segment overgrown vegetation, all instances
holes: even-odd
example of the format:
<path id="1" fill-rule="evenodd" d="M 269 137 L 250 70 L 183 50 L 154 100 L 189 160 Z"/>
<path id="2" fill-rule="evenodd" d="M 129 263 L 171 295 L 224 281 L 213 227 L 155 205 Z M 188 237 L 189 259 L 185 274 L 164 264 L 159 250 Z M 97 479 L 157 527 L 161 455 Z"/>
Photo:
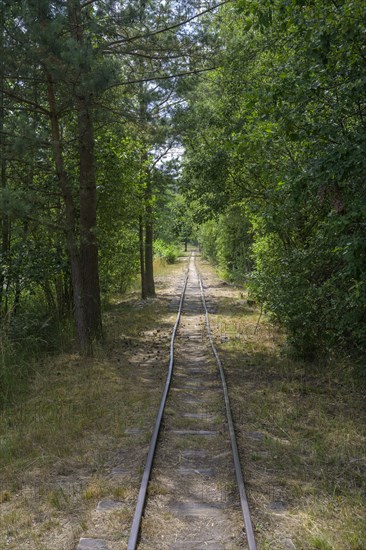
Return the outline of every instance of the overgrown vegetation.
<path id="1" fill-rule="evenodd" d="M 5 486 L 0 498 L 6 508 L 3 544 L 13 537 L 17 548 L 47 504 L 57 509 L 32 537 L 36 540 L 58 524 L 61 507 L 73 514 L 75 502 L 93 501 L 111 489 L 99 482 L 100 454 L 108 452 L 111 409 L 106 398 L 118 399 L 116 385 L 126 384 L 126 396 L 132 388 L 126 370 L 119 371 L 117 359 L 102 361 L 115 326 L 101 320 L 111 314 L 110 303 L 128 290 L 140 274 L 141 298 L 155 297 L 154 253 L 159 272 L 174 271 L 181 246 L 197 240 L 204 255 L 217 265 L 223 278 L 245 286 L 245 312 L 237 310 L 238 326 L 249 324 L 254 336 L 245 336 L 245 350 L 259 361 L 249 365 L 256 393 L 249 405 L 264 426 L 273 420 L 279 429 L 274 435 L 267 432 L 258 460 L 268 470 L 282 466 L 265 453 L 271 453 L 296 466 L 294 489 L 286 487 L 287 495 L 298 502 L 295 531 L 299 545 L 304 534 L 308 548 L 361 548 L 365 537 L 359 517 L 360 495 L 355 479 L 361 482 L 362 440 L 348 411 L 361 409 L 357 387 L 365 370 L 366 334 L 366 95 L 366 12 L 363 0 L 245 0 L 217 3 L 192 0 L 155 2 L 117 2 L 69 0 L 4 1 L 0 3 L 0 408 L 5 436 L 0 438 L 0 455 L 11 483 Z M 40 472 L 49 474 L 61 462 L 60 476 L 67 475 L 68 461 L 77 469 L 77 446 L 84 431 L 94 437 L 86 451 L 96 477 L 75 499 L 56 486 L 38 498 L 35 513 L 27 514 L 17 500 L 29 482 L 25 477 L 19 495 L 16 477 L 21 469 L 35 466 L 29 477 L 35 488 Z M 121 346 L 133 349 L 142 323 L 152 330 L 160 304 L 144 300 L 135 308 L 115 307 L 122 312 Z M 308 489 L 319 497 L 319 511 L 334 524 L 336 512 L 341 505 L 344 537 L 314 526 L 315 508 L 307 509 L 307 480 L 301 477 L 302 466 L 308 474 L 310 465 L 319 471 L 319 480 Z M 242 355 L 243 343 L 231 343 L 224 350 L 238 367 L 234 382 L 249 362 Z M 264 313 L 281 329 L 281 342 L 273 344 L 273 325 L 261 324 Z M 101 403 L 102 430 L 93 432 Z M 237 401 L 249 391 L 244 382 L 238 386 Z M 120 427 L 112 426 L 113 446 L 121 435 Z M 76 350 L 97 359 L 80 361 Z M 338 481 L 334 486 L 324 470 L 328 468 Z M 127 405 L 118 414 L 118 421 L 128 416 Z M 268 549 L 273 544 L 267 533 L 262 538 Z M 32 407 L 46 406 L 40 418 Z M 350 486 L 348 494 L 341 485 L 343 477 Z M 121 495 L 129 495 L 130 487 L 120 487 Z M 135 396 L 144 413 L 145 400 Z M 336 411 L 336 397 L 345 410 Z M 351 534 L 345 517 L 356 530 Z M 273 388 L 277 399 L 267 398 Z M 23 539 L 16 541 L 18 527 Z M 352 409 L 351 396 L 358 402 Z"/>
<path id="2" fill-rule="evenodd" d="M 252 296 L 285 328 L 294 352 L 309 359 L 338 352 L 358 358 L 364 357 L 366 295 L 365 274 L 365 75 L 364 8 L 362 0 L 314 2 L 241 0 L 198 15 L 199 5 L 190 0 L 181 9 L 173 2 L 158 5 L 130 2 L 123 6 L 101 2 L 2 3 L 0 15 L 2 64 L 0 68 L 1 242 L 0 313 L 4 331 L 27 309 L 28 295 L 39 296 L 39 311 L 46 305 L 56 323 L 73 315 L 79 346 L 88 354 L 102 334 L 100 305 L 108 293 L 125 290 L 139 270 L 143 297 L 154 296 L 153 250 L 170 261 L 174 261 L 173 244 L 198 237 L 204 254 L 214 260 L 227 278 L 250 285 Z M 185 157 L 183 172 L 177 164 L 179 155 Z M 196 19 L 192 30 L 185 23 L 191 16 Z M 121 35 L 134 37 L 125 42 Z"/>
<path id="3" fill-rule="evenodd" d="M 316 2 L 281 1 L 241 2 L 222 8 L 220 34 L 222 48 L 222 67 L 208 76 L 190 97 L 185 142 L 187 152 L 185 173 L 186 193 L 204 224 L 200 232 L 203 251 L 232 276 L 249 282 L 252 294 L 285 329 L 296 353 L 309 359 L 336 351 L 362 358 L 365 352 L 366 309 L 365 260 L 365 206 L 366 202 L 365 169 L 365 52 L 364 29 L 366 24 L 364 2 L 351 0 Z"/>
<path id="4" fill-rule="evenodd" d="M 202 250 L 205 257 L 218 266 L 223 277 L 227 278 L 237 283 L 242 284 L 247 282 L 247 275 L 251 272 L 253 265 L 251 254 L 252 237 L 250 224 L 244 213 L 240 207 L 234 205 L 225 212 L 214 219 L 206 222 L 201 225 L 198 230 L 198 242 Z"/>
<path id="5" fill-rule="evenodd" d="M 122 296 L 115 295 L 106 309 L 103 319 L 109 335 L 104 347 L 98 348 L 94 358 L 81 358 L 79 354 L 66 350 L 56 356 L 39 357 L 31 353 L 22 357 L 23 361 L 13 356 L 14 379 L 18 382 L 18 390 L 0 414 L 0 503 L 1 507 L 0 546 L 16 550 L 22 548 L 57 550 L 69 550 L 75 547 L 80 536 L 103 536 L 114 541 L 114 549 L 121 550 L 126 547 L 128 531 L 131 522 L 146 450 L 162 391 L 170 340 L 170 330 L 175 320 L 175 311 L 167 310 L 166 295 L 173 297 L 171 289 L 166 287 L 168 281 L 170 285 L 184 268 L 181 263 L 159 266 L 157 284 L 161 298 L 141 304 L 139 289 Z M 120 503 L 120 507 L 104 514 L 102 527 L 95 520 L 95 509 L 99 500 L 110 499 Z M 25 392 L 21 393 L 21 380 L 26 368 L 32 370 Z"/>
<path id="6" fill-rule="evenodd" d="M 154 245 L 154 251 L 157 257 L 162 258 L 166 263 L 171 264 L 175 263 L 179 253 L 179 249 L 176 245 L 172 244 L 167 244 L 160 240 L 155 240 Z"/>
<path id="7" fill-rule="evenodd" d="M 259 548 L 270 549 L 298 548 L 302 550 L 336 550 L 341 549 L 362 550 L 366 543 L 366 527 L 364 516 L 366 426 L 364 405 L 365 379 L 348 359 L 334 359 L 330 365 L 293 360 L 283 353 L 285 335 L 264 316 L 260 316 L 260 309 L 247 303 L 247 293 L 222 283 L 209 266 L 204 263 L 199 267 L 204 274 L 208 299 L 215 302 L 215 313 L 210 319 L 220 356 L 225 368 L 244 473 L 249 493 L 249 500 Z"/>

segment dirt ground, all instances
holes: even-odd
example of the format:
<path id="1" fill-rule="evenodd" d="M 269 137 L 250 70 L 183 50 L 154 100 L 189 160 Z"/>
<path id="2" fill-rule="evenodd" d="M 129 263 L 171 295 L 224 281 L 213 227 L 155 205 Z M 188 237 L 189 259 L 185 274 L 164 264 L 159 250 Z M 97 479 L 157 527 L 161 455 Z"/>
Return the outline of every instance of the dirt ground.
<path id="1" fill-rule="evenodd" d="M 165 414 L 163 428 L 157 450 L 144 520 L 142 524 L 140 548 L 146 550 L 157 548 L 162 550 L 208 548 L 231 550 L 247 548 L 239 504 L 239 496 L 235 486 L 235 476 L 224 406 L 223 394 L 218 369 L 206 334 L 204 310 L 194 256 L 189 263 L 189 275 L 182 315 L 175 342 L 175 360 L 173 376 Z"/>
<path id="2" fill-rule="evenodd" d="M 183 257 L 178 264 L 159 268 L 156 279 L 158 298 L 141 303 L 137 291 L 115 299 L 104 315 L 108 341 L 93 360 L 84 361 L 74 353 L 51 357 L 36 369 L 27 398 L 2 414 L 0 420 L 0 547 L 13 550 L 75 550 L 80 538 L 108 541 L 106 548 L 121 550 L 126 548 L 139 484 L 168 366 L 168 351 L 187 259 Z M 259 549 L 297 550 L 364 550 L 366 546 L 365 505 L 366 426 L 364 382 L 357 377 L 352 365 L 336 361 L 330 366 L 311 365 L 292 361 L 284 353 L 285 339 L 247 298 L 246 293 L 222 281 L 205 261 L 197 264 L 203 276 L 213 332 L 226 373 L 250 505 Z M 144 524 L 164 540 L 169 518 L 148 525 L 149 511 Z M 150 494 L 164 500 L 163 480 L 157 474 L 150 488 Z M 245 548 L 235 534 L 226 548 Z M 232 498 L 236 491 L 227 485 L 224 492 Z M 146 550 L 149 538 L 141 540 Z"/>

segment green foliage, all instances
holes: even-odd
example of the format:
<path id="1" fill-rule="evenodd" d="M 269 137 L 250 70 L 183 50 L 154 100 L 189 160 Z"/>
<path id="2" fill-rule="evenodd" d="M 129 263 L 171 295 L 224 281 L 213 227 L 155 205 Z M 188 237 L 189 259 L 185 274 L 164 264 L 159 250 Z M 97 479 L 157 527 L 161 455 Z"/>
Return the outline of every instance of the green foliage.
<path id="1" fill-rule="evenodd" d="M 209 220 L 200 226 L 198 237 L 198 241 L 202 250 L 203 255 L 217 265 L 224 276 L 238 283 L 243 283 L 246 279 L 252 267 L 252 262 L 250 256 L 252 238 L 251 233 L 251 226 L 242 207 L 238 206 L 232 206 L 225 214 L 221 214 L 214 220 Z"/>
<path id="2" fill-rule="evenodd" d="M 242 207 L 238 206 L 233 206 L 220 216 L 218 229 L 217 248 L 217 257 L 218 263 L 226 276 L 237 283 L 243 283 L 246 279 L 252 267 L 252 263 L 250 257 L 250 252 L 252 239 L 251 232 L 251 225 Z"/>
<path id="3" fill-rule="evenodd" d="M 168 243 L 172 243 L 181 242 L 195 238 L 196 229 L 196 225 L 194 221 L 195 214 L 194 210 L 187 203 L 183 195 L 173 191 L 172 192 L 169 187 L 164 190 L 164 194 L 160 194 L 158 198 L 156 217 L 155 232 L 156 238 Z M 169 181 L 165 183 L 171 184 L 173 182 Z"/>
<path id="4" fill-rule="evenodd" d="M 96 162 L 98 223 L 91 231 L 98 239 L 101 287 L 104 294 L 125 290 L 138 270 L 140 221 L 144 230 L 155 221 L 155 253 L 173 262 L 176 242 L 199 238 L 204 254 L 212 259 L 226 276 L 241 283 L 249 278 L 252 291 L 286 330 L 296 350 L 307 357 L 337 349 L 361 355 L 365 352 L 366 257 L 365 218 L 366 214 L 365 39 L 366 18 L 363 0 L 313 2 L 293 0 L 253 0 L 222 6 L 212 26 L 181 27 L 179 32 L 155 33 L 153 40 L 145 31 L 132 42 L 116 41 L 116 37 L 146 29 L 179 22 L 196 7 L 194 2 L 186 2 L 187 13 L 169 2 L 159 6 L 97 2 L 81 9 L 84 39 L 79 41 L 71 32 L 67 5 L 42 3 L 4 3 L 1 13 L 1 115 L 0 120 L 1 196 L 0 314 L 15 324 L 35 296 L 55 319 L 67 318 L 72 309 L 71 279 L 64 192 L 60 192 L 51 145 L 56 143 L 50 132 L 50 79 L 53 84 L 62 152 L 76 222 L 71 229 L 76 245 L 80 249 L 80 149 L 78 145 L 78 102 L 87 101 L 93 128 L 90 145 Z M 190 47 L 207 68 L 198 50 L 208 52 L 215 44 L 220 68 L 183 81 L 165 77 L 181 70 L 181 47 Z M 166 154 L 180 142 L 172 123 L 179 124 L 186 152 L 180 192 L 169 169 L 161 169 Z M 148 60 L 134 53 L 152 51 Z M 160 85 L 146 83 L 158 76 Z M 182 92 L 187 100 L 177 107 Z M 121 74 L 124 86 L 118 89 Z"/>
<path id="5" fill-rule="evenodd" d="M 217 259 L 218 253 L 217 249 L 218 231 L 218 226 L 215 220 L 208 220 L 200 226 L 198 236 L 198 242 L 200 247 L 202 251 L 203 257 L 210 260 L 215 264 L 217 264 Z"/>
<path id="6" fill-rule="evenodd" d="M 154 241 L 154 253 L 156 257 L 160 258 L 168 264 L 174 264 L 179 256 L 179 249 L 177 245 L 171 244 L 167 244 L 163 241 L 159 239 Z"/>
<path id="7" fill-rule="evenodd" d="M 107 295 L 114 291 L 125 292 L 138 271 L 139 250 L 138 239 L 138 219 L 140 204 L 139 200 L 138 175 L 140 168 L 138 160 L 140 156 L 139 143 L 132 135 L 123 135 L 120 129 L 111 125 L 108 129 L 100 132 L 96 139 L 98 191 L 99 208 L 98 213 L 98 234 L 100 250 L 100 269 L 101 289 L 103 294 Z"/>
<path id="8" fill-rule="evenodd" d="M 223 7 L 221 33 L 223 45 L 222 69 L 213 74 L 189 97 L 191 110 L 188 115 L 192 128 L 186 132 L 185 141 L 187 156 L 184 178 L 187 198 L 201 203 L 202 220 L 220 214 L 217 227 L 210 221 L 200 232 L 207 254 L 231 273 L 238 271 L 231 250 L 241 250 L 233 243 L 243 241 L 241 265 L 255 265 L 250 280 L 251 290 L 288 332 L 290 342 L 298 353 L 308 358 L 326 354 L 335 349 L 362 356 L 366 350 L 362 335 L 366 330 L 365 304 L 366 298 L 366 243 L 364 226 L 366 197 L 365 174 L 366 169 L 365 92 L 366 73 L 364 60 L 366 53 L 364 34 L 366 16 L 362 0 L 314 2 L 281 1 L 239 2 L 234 10 Z M 233 206 L 241 207 L 247 216 L 242 222 L 243 233 L 237 242 L 229 219 Z M 252 249 L 244 234 L 255 237 Z"/>

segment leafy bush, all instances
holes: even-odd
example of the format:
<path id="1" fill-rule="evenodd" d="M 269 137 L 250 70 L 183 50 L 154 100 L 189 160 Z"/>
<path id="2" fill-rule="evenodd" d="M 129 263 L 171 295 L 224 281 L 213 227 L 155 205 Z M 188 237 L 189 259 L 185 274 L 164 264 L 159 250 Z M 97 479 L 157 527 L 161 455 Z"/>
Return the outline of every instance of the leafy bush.
<path id="1" fill-rule="evenodd" d="M 253 294 L 285 329 L 296 353 L 309 359 L 340 352 L 364 362 L 366 322 L 366 196 L 365 115 L 360 106 L 365 106 L 365 19 L 364 2 L 357 0 L 335 3 L 330 1 L 305 3 L 294 0 L 287 2 L 242 2 L 237 13 L 228 13 L 221 28 L 226 49 L 221 70 L 208 82 L 202 83 L 191 104 L 191 119 L 197 131 L 185 141 L 187 196 L 199 202 L 205 218 L 216 215 L 215 221 L 206 222 L 199 233 L 204 253 L 231 277 L 237 278 L 246 271 L 244 264 L 248 254 L 244 220 L 240 221 L 240 208 L 246 212 L 250 220 L 255 241 L 252 250 L 253 271 L 250 287 Z M 271 12 L 264 13 L 261 4 L 271 4 Z M 243 27 L 243 18 L 250 18 Z"/>
<path id="2" fill-rule="evenodd" d="M 273 234 L 258 238 L 253 246 L 256 268 L 251 277 L 250 288 L 254 296 L 265 305 L 275 319 L 285 327 L 293 350 L 302 357 L 309 359 L 328 354 L 332 349 L 338 349 L 353 355 L 361 356 L 366 352 L 364 335 L 366 328 L 366 284 L 356 269 L 351 255 L 357 251 L 357 255 L 363 257 L 365 246 L 361 248 L 351 241 L 340 247 L 342 239 L 337 235 L 333 223 L 331 235 L 324 224 L 301 247 L 299 243 L 294 248 L 286 247 L 277 236 Z"/>
<path id="3" fill-rule="evenodd" d="M 228 209 L 226 213 L 222 214 L 215 220 L 208 221 L 201 226 L 199 234 L 199 242 L 203 255 L 218 266 L 224 277 L 238 283 L 243 283 L 246 279 L 252 267 L 251 250 L 252 235 L 251 237 L 251 226 L 242 208 L 238 206 L 233 206 Z"/>
<path id="4" fill-rule="evenodd" d="M 217 264 L 218 246 L 217 241 L 219 233 L 218 230 L 218 225 L 216 220 L 209 220 L 202 225 L 199 229 L 198 242 L 204 258 L 211 260 L 215 264 Z"/>
<path id="5" fill-rule="evenodd" d="M 174 264 L 179 256 L 179 250 L 177 246 L 173 244 L 166 244 L 163 240 L 157 239 L 154 243 L 154 255 L 162 259 L 168 264 Z"/>

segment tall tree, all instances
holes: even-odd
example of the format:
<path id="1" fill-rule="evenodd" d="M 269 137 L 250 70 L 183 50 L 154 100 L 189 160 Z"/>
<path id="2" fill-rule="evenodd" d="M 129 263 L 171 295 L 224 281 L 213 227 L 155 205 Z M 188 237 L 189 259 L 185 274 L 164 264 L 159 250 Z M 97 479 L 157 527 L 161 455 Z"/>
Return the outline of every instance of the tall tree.
<path id="1" fill-rule="evenodd" d="M 205 69 L 212 59 L 212 49 L 208 47 L 210 35 L 206 31 L 201 17 L 210 12 L 213 7 L 202 8 L 201 4 L 192 0 L 181 3 L 169 1 L 158 5 L 152 2 L 132 2 L 130 15 L 134 20 L 136 30 L 132 36 L 124 29 L 125 36 L 114 41 L 109 46 L 113 51 L 130 60 L 129 64 L 133 71 L 133 75 L 130 79 L 131 84 L 135 86 L 137 109 L 136 117 L 145 147 L 141 160 L 143 189 L 142 198 L 142 210 L 139 223 L 142 297 L 155 296 L 153 268 L 153 241 L 155 216 L 154 211 L 154 173 L 159 162 L 167 154 L 174 143 L 176 131 L 172 124 L 173 115 L 183 100 L 179 90 L 181 86 L 180 78 Z"/>
<path id="2" fill-rule="evenodd" d="M 5 50 L 5 37 L 4 32 L 5 10 L 5 4 L 2 2 L 0 9 L 0 97 L 0 170 L 2 211 L 1 222 L 1 254 L 2 258 L 0 276 L 0 319 L 6 311 L 3 304 L 4 300 L 5 268 L 5 260 L 9 252 L 9 223 L 7 201 L 6 163 L 5 142 L 5 125 L 4 120 L 5 116 L 4 93 L 4 86 L 5 58 L 4 54 Z"/>
<path id="3" fill-rule="evenodd" d="M 85 326 L 82 336 L 82 346 L 89 345 L 95 339 L 100 339 L 102 335 L 102 327 L 98 259 L 98 248 L 96 231 L 97 215 L 96 180 L 94 147 L 93 110 L 93 96 L 96 91 L 92 82 L 95 70 L 92 66 L 93 61 L 91 49 L 92 36 L 85 37 L 85 22 L 82 17 L 80 0 L 68 0 L 67 5 L 71 36 L 74 42 L 76 50 L 79 54 L 80 60 L 76 68 L 78 72 L 78 79 L 75 89 L 75 103 L 77 118 L 79 153 L 80 163 L 79 167 L 80 209 L 80 262 L 82 281 L 82 290 Z"/>
<path id="4" fill-rule="evenodd" d="M 2 89 L 5 95 L 31 110 L 48 116 L 50 123 L 53 153 L 60 192 L 65 205 L 64 227 L 66 232 L 71 266 L 75 317 L 79 342 L 84 351 L 90 351 L 93 341 L 100 338 L 102 333 L 98 265 L 98 251 L 96 231 L 96 186 L 93 120 L 96 99 L 101 96 L 108 85 L 107 73 L 109 68 L 114 75 L 110 61 L 101 65 L 101 54 L 93 44 L 94 36 L 92 29 L 92 10 L 79 2 L 70 0 L 66 4 L 62 2 L 49 3 L 43 1 L 10 8 L 14 19 L 13 23 L 7 20 L 8 35 L 12 37 L 9 47 L 20 54 L 22 71 L 15 94 L 12 74 L 7 75 Z M 66 170 L 65 145 L 70 151 L 70 142 L 66 144 L 64 122 L 67 117 L 69 126 L 76 124 L 79 148 L 71 154 L 76 160 L 76 169 Z M 37 84 L 38 97 L 34 98 L 30 84 Z M 35 67 L 32 74 L 28 67 Z M 76 185 L 76 175 L 79 181 Z"/>
<path id="5" fill-rule="evenodd" d="M 191 100 L 196 131 L 187 133 L 185 144 L 190 158 L 186 174 L 190 184 L 189 194 L 200 201 L 204 213 L 204 201 L 216 212 L 225 212 L 227 204 L 237 204 L 251 221 L 254 243 L 250 251 L 256 265 L 251 277 L 253 291 L 285 328 L 296 350 L 309 358 L 335 347 L 362 352 L 365 346 L 359 332 L 364 325 L 365 273 L 360 260 L 365 253 L 362 221 L 365 201 L 364 168 L 365 116 L 364 69 L 365 47 L 363 36 L 365 13 L 362 2 L 345 0 L 340 2 L 263 2 L 242 2 L 222 10 L 223 66 Z"/>
<path id="6" fill-rule="evenodd" d="M 206 54 L 201 46 L 204 41 L 199 12 L 208 13 L 211 7 L 204 8 L 196 1 L 155 3 L 132 0 L 124 4 L 100 1 L 61 0 L 20 2 L 3 2 L 2 33 L 1 100 L 2 218 L 2 263 L 0 300 L 9 295 L 17 309 L 23 292 L 31 285 L 41 288 L 48 306 L 57 305 L 58 311 L 67 310 L 61 303 L 72 296 L 78 338 L 81 349 L 88 352 L 102 333 L 100 303 L 98 223 L 97 202 L 103 192 L 102 208 L 111 208 L 106 198 L 106 177 L 97 165 L 105 166 L 102 154 L 111 157 L 98 139 L 108 123 L 118 136 L 133 135 L 136 142 L 135 150 L 143 160 L 138 169 L 135 161 L 124 167 L 127 175 L 119 177 L 121 182 L 130 181 L 131 193 L 142 208 L 126 207 L 125 214 L 134 216 L 133 223 L 141 229 L 131 241 L 136 243 L 139 233 L 145 294 L 154 295 L 153 261 L 154 190 L 158 148 L 171 142 L 172 113 L 180 101 L 179 89 L 182 76 L 209 68 Z M 40 227 L 47 236 L 48 251 L 43 247 L 39 268 L 48 279 L 42 282 L 37 274 L 37 247 L 34 242 L 40 235 Z M 102 265 L 105 270 L 104 251 L 113 249 L 106 235 L 105 212 L 100 212 L 103 228 Z M 114 140 L 106 140 L 112 144 L 120 163 L 121 153 Z M 121 215 L 120 227 L 130 227 Z M 141 192 L 135 184 L 139 177 Z M 68 290 L 71 277 L 72 293 Z M 50 268 L 46 271 L 47 257 Z"/>

